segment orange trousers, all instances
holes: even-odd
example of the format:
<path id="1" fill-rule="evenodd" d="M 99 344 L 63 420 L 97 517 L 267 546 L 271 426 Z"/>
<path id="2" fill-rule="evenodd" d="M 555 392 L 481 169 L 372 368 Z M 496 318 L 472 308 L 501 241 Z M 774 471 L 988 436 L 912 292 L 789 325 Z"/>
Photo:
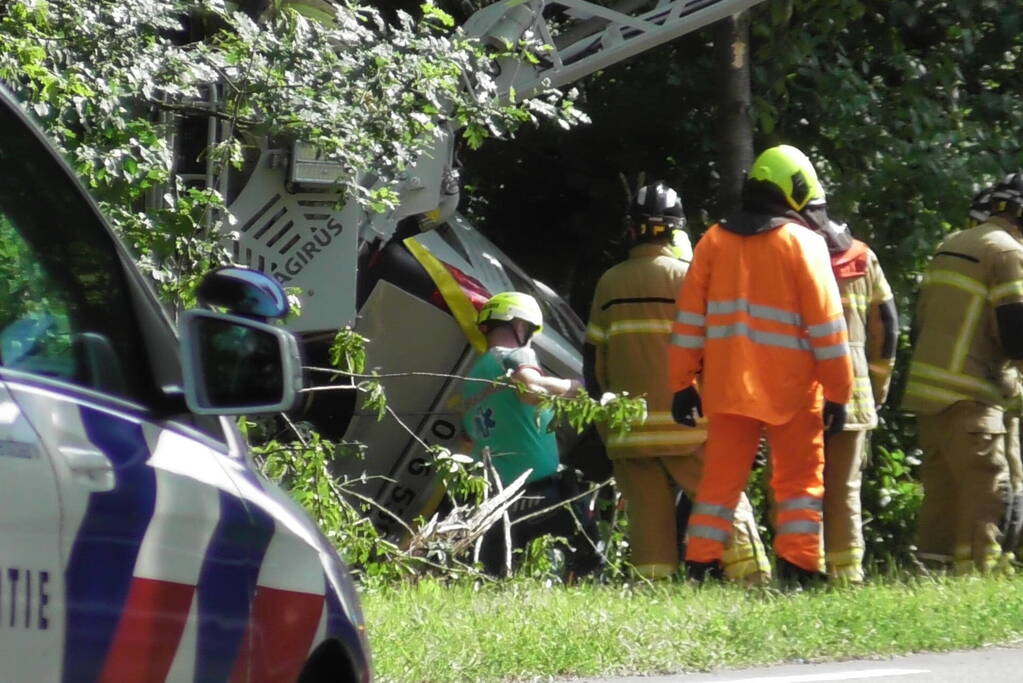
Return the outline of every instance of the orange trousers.
<path id="1" fill-rule="evenodd" d="M 788 423 L 772 426 L 746 416 L 727 414 L 710 415 L 704 469 L 690 521 L 686 560 L 698 562 L 721 561 L 732 527 L 732 518 L 740 497 L 746 486 L 761 436 L 765 430 L 770 447 L 772 469 L 771 486 L 777 506 L 774 546 L 776 555 L 801 568 L 815 572 L 823 570 L 820 543 L 823 493 L 824 445 L 821 411 L 822 401 L 819 397 L 813 404 L 799 411 Z"/>

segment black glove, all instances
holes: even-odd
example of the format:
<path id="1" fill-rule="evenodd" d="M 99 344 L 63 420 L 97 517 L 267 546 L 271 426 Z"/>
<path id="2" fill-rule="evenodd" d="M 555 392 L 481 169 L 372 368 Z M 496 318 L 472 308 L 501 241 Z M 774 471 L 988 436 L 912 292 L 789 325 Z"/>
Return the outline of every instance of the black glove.
<path id="1" fill-rule="evenodd" d="M 846 405 L 825 401 L 823 412 L 824 434 L 828 436 L 841 432 L 844 427 L 846 419 Z"/>
<path id="2" fill-rule="evenodd" d="M 999 526 L 1002 536 L 1001 546 L 1004 552 L 1015 552 L 1023 539 L 1023 492 L 1005 492 L 1004 495 L 1006 504 L 1002 519 Z"/>
<path id="3" fill-rule="evenodd" d="M 696 427 L 696 418 L 703 416 L 701 399 L 697 391 L 693 385 L 674 394 L 671 408 L 672 416 L 676 423 L 692 427 Z"/>

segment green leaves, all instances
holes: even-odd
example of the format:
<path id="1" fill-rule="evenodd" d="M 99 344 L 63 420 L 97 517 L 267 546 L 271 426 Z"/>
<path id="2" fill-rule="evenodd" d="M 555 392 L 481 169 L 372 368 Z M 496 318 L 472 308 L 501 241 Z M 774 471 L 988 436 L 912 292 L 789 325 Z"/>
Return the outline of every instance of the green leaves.
<path id="1" fill-rule="evenodd" d="M 365 372 L 365 345 L 369 340 L 365 337 L 355 332 L 349 325 L 337 331 L 329 352 L 329 358 L 332 365 L 345 372 L 359 374 Z"/>
<path id="2" fill-rule="evenodd" d="M 219 244 L 232 222 L 222 197 L 215 193 L 196 195 L 196 175 L 212 188 L 222 188 L 231 172 L 241 170 L 254 136 L 272 136 L 284 146 L 297 139 L 315 146 L 323 159 L 336 162 L 339 183 L 351 199 L 373 212 L 393 211 L 400 199 L 392 186 L 422 155 L 431 153 L 450 120 L 466 127 L 466 138 L 474 148 L 490 136 L 510 134 L 519 125 L 549 116 L 566 123 L 580 120 L 571 106 L 558 108 L 558 94 L 547 93 L 544 107 L 510 105 L 498 95 L 488 74 L 492 56 L 453 27 L 454 19 L 434 4 L 426 2 L 419 22 L 400 12 L 397 25 L 386 26 L 375 8 L 356 4 L 320 2 L 309 6 L 277 1 L 261 16 L 251 16 L 219 0 L 9 0 L 0 19 L 0 77 L 38 118 L 92 191 L 110 210 L 116 228 L 132 243 L 145 270 L 163 285 L 163 292 L 176 306 L 203 269 L 229 259 Z M 216 130 L 207 150 L 183 146 L 182 127 L 190 125 L 198 131 Z M 187 184 L 173 176 L 186 171 L 192 178 Z"/>
<path id="3" fill-rule="evenodd" d="M 430 20 L 435 21 L 441 26 L 447 28 L 454 28 L 455 22 L 453 17 L 439 8 L 431 2 L 427 2 L 420 5 L 424 20 Z"/>
<path id="4" fill-rule="evenodd" d="M 592 424 L 599 424 L 607 427 L 610 431 L 622 434 L 627 433 L 633 425 L 641 423 L 646 419 L 646 401 L 642 398 L 631 398 L 625 393 L 618 395 L 608 394 L 599 402 L 591 398 L 582 390 L 577 396 L 563 396 L 541 395 L 539 405 L 552 411 L 554 415 L 553 424 L 567 424 L 580 433 Z"/>

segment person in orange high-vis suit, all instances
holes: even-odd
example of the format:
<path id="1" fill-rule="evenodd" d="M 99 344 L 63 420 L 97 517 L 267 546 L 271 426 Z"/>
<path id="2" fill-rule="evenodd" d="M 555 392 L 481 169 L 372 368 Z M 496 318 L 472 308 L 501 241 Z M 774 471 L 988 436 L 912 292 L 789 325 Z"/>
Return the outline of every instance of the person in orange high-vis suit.
<path id="1" fill-rule="evenodd" d="M 735 508 L 747 481 L 763 431 L 771 445 L 772 487 L 777 506 L 774 546 L 777 557 L 777 577 L 783 582 L 804 584 L 822 577 L 821 530 L 825 428 L 836 434 L 844 425 L 846 404 L 852 396 L 853 376 L 842 305 L 824 239 L 813 231 L 827 221 L 823 190 L 811 162 L 796 148 L 784 145 L 765 150 L 755 161 L 744 185 L 742 209 L 711 227 L 696 246 L 692 264 L 679 292 L 668 357 L 673 417 L 682 424 L 694 424 L 696 415 L 707 413 L 708 433 L 705 467 L 690 520 L 686 558 L 688 575 L 698 580 L 718 575 Z M 702 397 L 693 383 L 702 372 Z"/>

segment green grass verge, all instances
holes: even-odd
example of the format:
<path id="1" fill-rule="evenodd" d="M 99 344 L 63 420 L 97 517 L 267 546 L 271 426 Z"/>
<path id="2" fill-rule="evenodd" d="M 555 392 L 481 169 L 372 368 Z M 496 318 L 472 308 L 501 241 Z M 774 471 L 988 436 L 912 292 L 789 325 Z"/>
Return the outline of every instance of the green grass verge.
<path id="1" fill-rule="evenodd" d="M 877 582 L 858 589 L 823 590 L 799 594 L 781 594 L 772 590 L 716 586 L 699 589 L 676 583 L 663 585 L 546 587 L 538 583 L 517 582 L 481 586 L 428 582 L 366 590 L 362 600 L 379 681 L 414 682 L 543 680 L 558 677 L 672 673 L 765 665 L 783 662 L 879 657 L 921 651 L 939 651 L 1013 642 L 1023 636 L 1023 580 L 967 578 Z"/>

